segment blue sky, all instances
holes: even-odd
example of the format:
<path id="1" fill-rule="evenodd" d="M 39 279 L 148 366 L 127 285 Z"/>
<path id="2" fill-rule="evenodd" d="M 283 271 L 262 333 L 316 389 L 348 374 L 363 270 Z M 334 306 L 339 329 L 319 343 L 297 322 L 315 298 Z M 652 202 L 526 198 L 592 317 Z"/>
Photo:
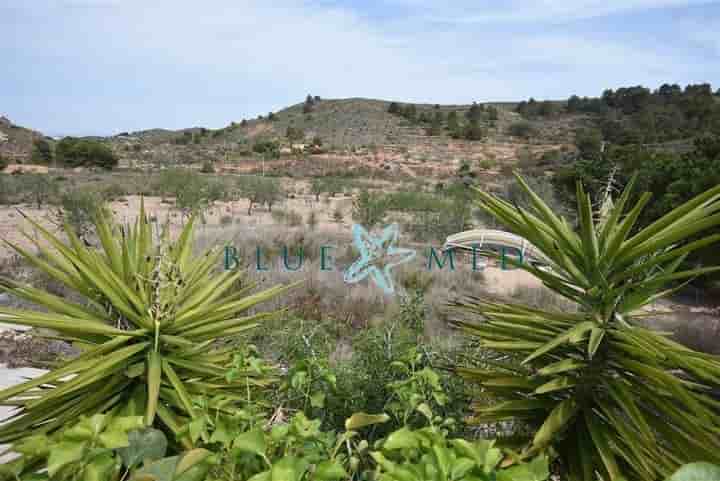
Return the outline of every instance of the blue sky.
<path id="1" fill-rule="evenodd" d="M 432 103 L 468 103 L 472 101 L 567 98 L 570 94 L 599 95 L 603 89 L 638 84 L 654 87 L 666 82 L 683 84 L 709 82 L 720 88 L 720 2 L 681 0 L 509 0 L 455 0 L 451 2 L 424 0 L 275 0 L 269 1 L 217 0 L 0 0 L 0 115 L 52 135 L 110 134 L 149 128 L 218 127 L 302 101 L 307 93 L 328 98 L 365 97 Z"/>

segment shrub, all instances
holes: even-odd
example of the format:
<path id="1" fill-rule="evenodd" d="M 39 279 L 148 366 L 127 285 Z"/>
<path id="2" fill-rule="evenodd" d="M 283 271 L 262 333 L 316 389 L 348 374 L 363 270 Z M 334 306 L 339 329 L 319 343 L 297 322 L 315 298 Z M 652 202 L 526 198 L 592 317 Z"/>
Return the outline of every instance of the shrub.
<path id="1" fill-rule="evenodd" d="M 215 173 L 215 169 L 213 164 L 210 160 L 203 162 L 203 164 L 200 170 L 201 174 L 202 173 L 208 174 Z"/>
<path id="2" fill-rule="evenodd" d="M 387 215 L 389 207 L 389 203 L 386 197 L 381 194 L 377 194 L 371 195 L 367 189 L 361 191 L 359 195 L 353 200 L 353 205 L 352 216 L 354 220 L 369 230 L 382 223 Z"/>
<path id="3" fill-rule="evenodd" d="M 37 311 L 0 307 L 0 318 L 6 323 L 51 329 L 63 338 L 88 346 L 80 357 L 59 363 L 53 371 L 0 392 L 1 404 L 20 407 L 11 420 L 0 426 L 0 442 L 7 443 L 35 434 L 51 434 L 81 416 L 110 413 L 144 417 L 144 425 L 164 430 L 186 447 L 193 446 L 193 437 L 181 432 L 180 427 L 196 415 L 191 397 L 204 393 L 210 395 L 210 407 L 230 409 L 237 399 L 245 399 L 249 383 L 261 386 L 267 383 L 265 376 L 248 373 L 248 378 L 228 381 L 225 376 L 233 355 L 214 341 L 240 334 L 274 314 L 248 311 L 286 289 L 278 286 L 248 297 L 246 290 L 236 291 L 236 283 L 245 274 L 241 271 L 216 272 L 211 266 L 221 265 L 222 249 L 216 248 L 197 258 L 193 254 L 194 220 L 190 221 L 176 240 L 171 240 L 166 229 L 157 241 L 142 206 L 136 223 L 121 230 L 106 213 L 98 216 L 95 225 L 101 248 L 96 250 L 79 241 L 71 228 L 64 231 L 71 241 L 69 247 L 37 223 L 30 221 L 44 241 L 37 243 L 41 258 L 17 247 L 20 256 L 85 299 L 84 303 L 74 303 L 35 288 L 4 279 L 1 286 L 13 295 L 44 309 Z M 57 248 L 52 252 L 43 246 L 45 242 Z"/>
<path id="4" fill-rule="evenodd" d="M 308 216 L 307 221 L 308 228 L 313 232 L 316 228 L 318 224 L 318 220 L 315 211 L 311 211 Z"/>
<path id="5" fill-rule="evenodd" d="M 9 164 L 8 160 L 1 154 L 0 155 L 0 171 L 3 171 Z"/>
<path id="6" fill-rule="evenodd" d="M 537 134 L 537 130 L 528 122 L 524 121 L 520 121 L 514 123 L 509 126 L 509 134 L 513 136 L 527 139 Z"/>
<path id="7" fill-rule="evenodd" d="M 103 192 L 102 195 L 106 200 L 111 201 L 124 197 L 127 193 L 123 186 L 119 184 L 113 183 L 106 187 Z M 59 181 L 59 177 L 54 180 Z"/>
<path id="8" fill-rule="evenodd" d="M 720 358 L 690 350 L 663 336 L 640 326 L 636 314 L 644 306 L 673 290 L 661 290 L 668 282 L 692 278 L 720 267 L 679 270 L 683 258 L 692 251 L 716 241 L 718 236 L 701 237 L 705 230 L 720 225 L 720 187 L 713 187 L 643 229 L 633 229 L 641 212 L 651 197 L 644 193 L 625 214 L 634 182 L 632 180 L 615 205 L 608 195 L 597 214 L 582 186 L 577 185 L 578 227 L 576 232 L 535 194 L 520 177 L 516 177 L 530 199 L 531 206 L 525 209 L 478 190 L 482 208 L 516 234 L 525 238 L 550 259 L 550 270 L 523 263 L 517 266 L 539 277 L 548 288 L 579 306 L 577 312 L 471 299 L 452 303 L 468 315 L 479 315 L 483 322 L 457 321 L 467 334 L 478 337 L 480 347 L 523 358 L 520 368 L 493 364 L 489 369 L 461 368 L 458 372 L 504 401 L 488 407 L 479 406 L 477 422 L 520 421 L 537 429 L 525 446 L 525 454 L 556 450 L 569 479 L 585 480 L 626 478 L 651 481 L 669 476 L 682 463 L 697 460 L 720 461 L 720 415 L 708 393 L 720 383 Z"/>
<path id="9" fill-rule="evenodd" d="M 49 164 L 52 160 L 52 151 L 49 143 L 44 138 L 40 138 L 33 141 L 33 147 L 31 155 L 31 159 L 33 163 L 44 164 Z"/>
<path id="10" fill-rule="evenodd" d="M 109 147 L 100 141 L 85 139 L 79 139 L 71 137 L 65 137 L 57 143 L 55 153 L 57 160 L 64 165 L 71 167 L 86 166 L 97 166 L 107 169 L 111 169 L 117 165 L 118 159 Z"/>
<path id="11" fill-rule="evenodd" d="M 344 216 L 342 210 L 338 207 L 333 211 L 332 218 L 335 223 L 342 223 L 344 219 Z"/>
<path id="12" fill-rule="evenodd" d="M 297 227 L 301 225 L 302 223 L 302 218 L 301 214 L 296 211 L 292 210 L 291 210 L 287 212 L 287 222 L 290 227 Z"/>
<path id="13" fill-rule="evenodd" d="M 57 184 L 46 174 L 27 173 L 18 175 L 19 183 L 18 190 L 24 194 L 26 201 L 33 202 L 38 209 L 55 197 L 58 191 Z"/>
<path id="14" fill-rule="evenodd" d="M 87 240 L 87 236 L 91 233 L 94 219 L 96 215 L 101 214 L 107 209 L 105 205 L 105 198 L 99 192 L 88 189 L 69 191 L 61 195 L 61 217 L 62 221 L 68 224 L 81 239 Z"/>

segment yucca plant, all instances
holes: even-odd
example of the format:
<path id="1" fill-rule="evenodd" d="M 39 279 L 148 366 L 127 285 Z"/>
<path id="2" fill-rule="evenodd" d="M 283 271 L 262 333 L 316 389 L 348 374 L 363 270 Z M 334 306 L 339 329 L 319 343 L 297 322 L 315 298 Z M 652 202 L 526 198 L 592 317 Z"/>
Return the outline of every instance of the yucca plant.
<path id="1" fill-rule="evenodd" d="M 569 480 L 664 479 L 684 463 L 694 460 L 720 462 L 720 403 L 712 390 L 720 384 L 720 358 L 687 349 L 665 335 L 642 327 L 638 320 L 643 315 L 640 309 L 679 287 L 667 288 L 669 282 L 686 281 L 719 268 L 715 266 L 683 270 L 683 261 L 690 252 L 720 240 L 720 234 L 702 236 L 703 232 L 720 224 L 720 185 L 705 192 L 641 230 L 635 223 L 651 196 L 645 193 L 630 207 L 632 181 L 614 205 L 608 194 L 598 212 L 592 211 L 591 200 L 581 185 L 577 186 L 578 228 L 572 228 L 566 220 L 558 216 L 517 176 L 531 203 L 527 210 L 477 189 L 481 207 L 512 232 L 526 238 L 548 258 L 549 268 L 514 263 L 537 277 L 551 290 L 577 304 L 577 312 L 560 312 L 474 298 L 452 302 L 462 315 L 457 324 L 472 336 L 478 336 L 482 347 L 522 359 L 521 365 L 493 366 L 486 369 L 458 369 L 461 374 L 479 383 L 500 402 L 487 406 L 476 405 L 476 421 L 482 423 L 510 420 L 535 428 L 523 451 L 528 456 L 550 448 L 558 454 Z"/>
<path id="2" fill-rule="evenodd" d="M 82 301 L 74 302 L 39 289 L 3 279 L 0 286 L 13 295 L 39 306 L 42 310 L 0 308 L 0 321 L 54 330 L 57 336 L 83 348 L 79 356 L 56 366 L 51 372 L 0 392 L 0 404 L 17 407 L 10 421 L 0 426 L 0 442 L 10 442 L 29 435 L 53 432 L 84 415 L 111 413 L 124 416 L 143 415 L 146 424 L 162 428 L 177 435 L 184 424 L 196 417 L 192 398 L 202 393 L 228 409 L 235 402 L 246 398 L 250 383 L 263 386 L 272 379 L 253 378 L 251 373 L 228 380 L 226 373 L 232 362 L 234 344 L 216 342 L 242 333 L 279 312 L 247 313 L 250 309 L 282 292 L 290 286 L 278 286 L 250 295 L 253 286 L 237 287 L 243 271 L 219 272 L 221 249 L 211 249 L 201 256 L 193 255 L 194 221 L 190 220 L 176 239 L 171 239 L 167 228 L 158 233 L 151 225 L 141 204 L 138 220 L 132 225 L 118 226 L 108 214 L 100 211 L 94 222 L 99 248 L 94 248 L 79 239 L 70 226 L 65 227 L 67 244 L 35 222 L 29 220 L 41 239 L 26 236 L 37 247 L 37 255 L 10 244 L 20 256 L 77 295 Z M 183 444 L 191 444 L 189 437 L 183 436 Z"/>

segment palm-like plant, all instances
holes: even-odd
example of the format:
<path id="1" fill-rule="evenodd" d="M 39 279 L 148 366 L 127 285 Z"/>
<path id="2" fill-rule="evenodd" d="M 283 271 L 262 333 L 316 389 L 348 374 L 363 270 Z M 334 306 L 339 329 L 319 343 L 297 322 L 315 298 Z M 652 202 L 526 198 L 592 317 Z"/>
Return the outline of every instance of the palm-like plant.
<path id="1" fill-rule="evenodd" d="M 193 255 L 193 219 L 186 225 L 176 240 L 171 239 L 166 228 L 156 237 L 141 204 L 140 214 L 134 225 L 119 227 L 105 212 L 97 215 L 95 225 L 101 248 L 95 249 L 82 242 L 70 227 L 66 226 L 67 245 L 37 223 L 30 221 L 42 238 L 42 242 L 27 236 L 37 246 L 38 256 L 10 244 L 27 261 L 84 299 L 83 303 L 75 303 L 42 290 L 5 279 L 0 281 L 0 287 L 18 297 L 45 308 L 39 311 L 0 308 L 0 321 L 55 330 L 58 337 L 84 347 L 80 357 L 61 363 L 49 373 L 0 392 L 0 404 L 18 407 L 11 420 L 0 427 L 0 442 L 10 442 L 29 435 L 52 432 L 82 415 L 113 413 L 121 415 L 144 415 L 146 424 L 160 426 L 177 435 L 185 422 L 194 418 L 193 395 L 208 394 L 227 406 L 247 396 L 248 382 L 264 385 L 269 379 L 238 378 L 234 381 L 226 380 L 226 371 L 232 360 L 233 344 L 218 345 L 217 340 L 242 333 L 278 312 L 246 313 L 249 309 L 281 293 L 288 286 L 278 286 L 250 295 L 250 287 L 237 289 L 242 271 L 216 272 L 220 262 L 221 249 L 212 249 L 198 257 Z"/>
<path id="2" fill-rule="evenodd" d="M 720 185 L 702 194 L 641 230 L 635 224 L 650 195 L 645 193 L 626 213 L 633 182 L 629 184 L 615 205 L 607 195 L 598 215 L 594 215 L 589 197 L 579 184 L 577 188 L 578 229 L 574 230 L 565 219 L 559 217 L 517 176 L 532 203 L 526 210 L 479 190 L 480 206 L 514 233 L 526 238 L 549 259 L 550 269 L 514 263 L 538 277 L 549 289 L 577 303 L 578 312 L 560 312 L 470 298 L 452 303 L 464 313 L 479 315 L 479 319 L 456 321 L 460 327 L 473 336 L 479 336 L 482 347 L 521 357 L 521 365 L 480 369 L 458 369 L 461 374 L 481 384 L 487 391 L 502 400 L 497 405 L 477 407 L 477 422 L 516 420 L 537 428 L 524 450 L 529 455 L 552 447 L 558 453 L 570 479 L 585 480 L 628 478 L 651 481 L 669 476 L 679 465 L 693 460 L 720 461 L 720 402 L 710 391 L 720 383 L 720 358 L 687 349 L 662 334 L 643 328 L 637 322 L 640 308 L 673 291 L 661 289 L 672 281 L 687 280 L 719 268 L 711 267 L 682 270 L 683 261 L 690 252 L 720 240 L 720 235 L 700 236 L 703 231 L 720 224 Z"/>

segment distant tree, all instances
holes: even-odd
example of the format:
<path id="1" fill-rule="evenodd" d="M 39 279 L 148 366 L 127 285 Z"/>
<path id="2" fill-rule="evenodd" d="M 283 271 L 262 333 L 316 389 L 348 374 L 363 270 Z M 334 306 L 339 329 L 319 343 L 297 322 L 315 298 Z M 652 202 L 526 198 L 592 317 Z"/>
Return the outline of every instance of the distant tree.
<path id="1" fill-rule="evenodd" d="M 466 118 L 470 121 L 472 122 L 474 120 L 479 121 L 481 117 L 482 110 L 480 105 L 479 105 L 475 102 L 474 101 L 470 108 L 466 113 Z"/>
<path id="2" fill-rule="evenodd" d="M 255 205 L 259 205 L 266 204 L 271 212 L 273 205 L 281 199 L 283 194 L 279 181 L 276 179 L 268 177 L 246 176 L 238 178 L 238 186 L 242 197 L 248 199 L 248 215 L 252 215 L 252 210 Z"/>
<path id="3" fill-rule="evenodd" d="M 600 156 L 602 148 L 602 135 L 600 131 L 596 129 L 585 129 L 577 132 L 575 144 L 579 152 L 580 157 L 584 159 L 596 159 Z"/>
<path id="4" fill-rule="evenodd" d="M 57 194 L 58 189 L 56 183 L 46 174 L 41 174 L 29 173 L 27 174 L 22 174 L 23 182 L 23 191 L 29 201 L 33 202 L 36 206 L 39 209 Z"/>
<path id="5" fill-rule="evenodd" d="M 274 121 L 275 119 L 275 114 L 273 112 L 269 112 L 267 116 L 267 119 L 270 121 Z"/>
<path id="6" fill-rule="evenodd" d="M 431 125 L 426 131 L 428 136 L 436 136 L 441 135 L 442 131 L 442 114 L 440 111 L 436 111 L 432 119 Z"/>
<path id="7" fill-rule="evenodd" d="M 548 101 L 544 101 L 540 103 L 538 110 L 538 115 L 548 117 L 546 116 L 551 116 L 556 114 L 559 108 L 552 102 Z"/>
<path id="8" fill-rule="evenodd" d="M 488 112 L 488 119 L 492 122 L 497 121 L 499 117 L 499 113 L 497 108 L 493 106 L 489 106 L 487 110 Z"/>
<path id="9" fill-rule="evenodd" d="M 214 166 L 212 162 L 208 160 L 206 160 L 203 164 L 200 171 L 202 173 L 210 174 L 215 172 L 215 170 Z"/>
<path id="10" fill-rule="evenodd" d="M 392 114 L 398 115 L 402 113 L 402 106 L 396 102 L 391 102 L 388 108 L 388 112 Z"/>
<path id="11" fill-rule="evenodd" d="M 473 118 L 465 128 L 464 138 L 468 140 L 475 141 L 482 140 L 484 137 L 484 131 L 479 122 L 478 118 Z"/>
<path id="12" fill-rule="evenodd" d="M 406 105 L 403 111 L 403 116 L 409 121 L 413 123 L 417 122 L 417 109 L 415 105 L 413 104 L 410 104 Z"/>
<path id="13" fill-rule="evenodd" d="M 98 166 L 107 169 L 111 169 L 117 165 L 118 159 L 109 147 L 103 143 L 95 140 L 80 139 L 69 137 L 65 137 L 57 143 L 55 155 L 57 160 L 64 165 L 69 167 L 86 166 Z"/>
<path id="14" fill-rule="evenodd" d="M 4 170 L 9 164 L 8 160 L 0 154 L 0 171 Z"/>
<path id="15" fill-rule="evenodd" d="M 313 97 L 309 94 L 308 94 L 306 98 L 305 102 L 303 106 L 303 113 L 311 113 L 314 109 L 315 102 Z"/>
<path id="16" fill-rule="evenodd" d="M 335 223 L 342 223 L 344 219 L 343 218 L 343 214 L 342 210 L 338 207 L 333 211 L 332 218 Z"/>
<path id="17" fill-rule="evenodd" d="M 39 164 L 47 164 L 51 163 L 52 159 L 52 152 L 50 144 L 43 138 L 38 138 L 33 141 L 33 147 L 31 157 L 31 162 Z"/>
<path id="18" fill-rule="evenodd" d="M 296 141 L 303 140 L 305 136 L 304 130 L 300 127 L 288 126 L 286 130 L 286 136 L 288 140 L 292 141 Z"/>
<path id="19" fill-rule="evenodd" d="M 527 139 L 536 134 L 536 130 L 529 122 L 525 121 L 519 121 L 514 123 L 509 126 L 509 133 L 511 136 L 523 138 Z"/>
<path id="20" fill-rule="evenodd" d="M 314 210 L 309 213 L 307 220 L 307 224 L 310 231 L 314 231 L 317 227 L 318 223 L 317 215 Z"/>
<path id="21" fill-rule="evenodd" d="M 276 141 L 270 140 L 261 140 L 256 141 L 253 145 L 252 150 L 256 153 L 264 155 L 269 158 L 279 158 L 279 150 L 280 146 Z"/>
<path id="22" fill-rule="evenodd" d="M 105 197 L 102 193 L 92 189 L 86 188 L 87 189 L 71 190 L 63 193 L 60 200 L 60 220 L 65 223 L 71 226 L 78 237 L 86 241 L 93 228 L 93 222 L 96 215 L 103 211 L 107 210 L 107 202 Z"/>
<path id="23" fill-rule="evenodd" d="M 311 193 L 315 195 L 316 202 L 318 202 L 321 194 L 326 191 L 326 185 L 323 178 L 314 178 L 311 183 L 310 188 Z"/>
<path id="24" fill-rule="evenodd" d="M 314 102 L 317 103 L 321 102 L 321 97 L 316 95 L 315 97 L 314 95 Z"/>
<path id="25" fill-rule="evenodd" d="M 447 129 L 452 133 L 457 132 L 459 129 L 459 125 L 457 113 L 456 111 L 452 111 L 448 113 L 447 120 Z"/>
<path id="26" fill-rule="evenodd" d="M 248 125 L 248 121 L 246 119 L 242 119 L 240 123 L 241 127 L 246 127 Z"/>
<path id="27" fill-rule="evenodd" d="M 353 201 L 352 218 L 357 222 L 369 230 L 376 226 L 384 221 L 388 213 L 389 203 L 383 194 L 371 194 L 367 189 L 363 189 Z"/>

